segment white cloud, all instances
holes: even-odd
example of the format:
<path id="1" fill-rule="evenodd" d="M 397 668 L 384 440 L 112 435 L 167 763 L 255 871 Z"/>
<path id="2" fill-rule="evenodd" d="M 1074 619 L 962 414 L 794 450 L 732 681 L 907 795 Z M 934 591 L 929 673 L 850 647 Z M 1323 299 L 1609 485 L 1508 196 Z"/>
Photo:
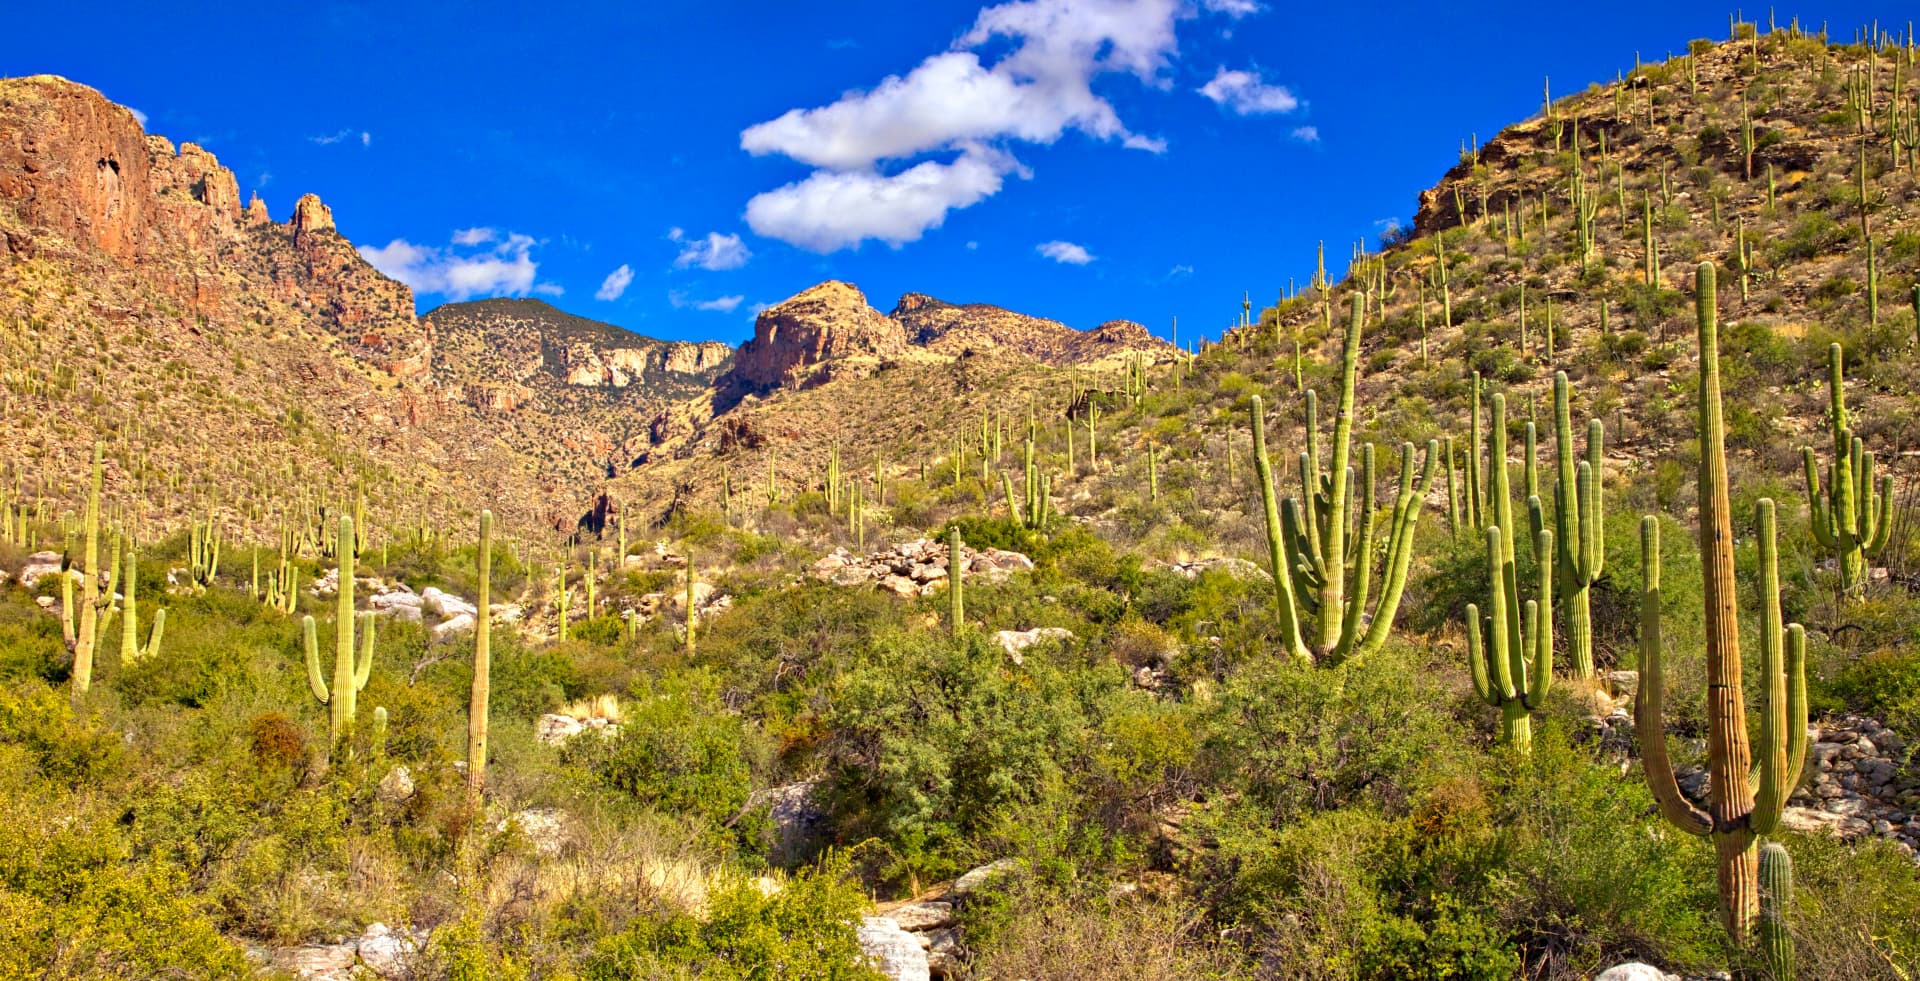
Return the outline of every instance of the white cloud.
<path id="1" fill-rule="evenodd" d="M 555 296 L 562 296 L 565 292 L 564 287 L 559 284 L 550 282 L 540 282 L 532 285 L 531 292 L 544 295 Z"/>
<path id="2" fill-rule="evenodd" d="M 616 300 L 623 294 L 633 279 L 633 272 L 629 264 L 622 264 L 606 276 L 595 295 L 596 299 L 604 301 Z"/>
<path id="3" fill-rule="evenodd" d="M 681 244 L 682 248 L 673 265 L 677 268 L 697 267 L 710 271 L 721 271 L 735 269 L 745 265 L 751 257 L 751 253 L 738 234 L 723 235 L 717 232 L 710 232 L 703 238 L 689 238 L 682 228 L 671 228 L 667 237 L 672 241 Z"/>
<path id="4" fill-rule="evenodd" d="M 1083 246 L 1065 241 L 1055 240 L 1036 245 L 1036 252 L 1061 264 L 1086 265 L 1096 258 Z"/>
<path id="5" fill-rule="evenodd" d="M 866 171 L 817 171 L 802 181 L 755 196 L 748 204 L 746 218 L 756 233 L 821 253 L 854 247 L 870 237 L 897 247 L 919 239 L 928 229 L 940 227 L 949 211 L 970 206 L 998 192 L 1012 162 L 994 151 L 978 148 L 966 151 L 950 163 L 927 161 L 892 176 Z"/>
<path id="6" fill-rule="evenodd" d="M 1263 6 L 1254 0 L 1202 0 L 1202 6 L 1210 12 L 1221 13 L 1236 19 L 1263 11 Z"/>
<path id="7" fill-rule="evenodd" d="M 1316 126 L 1308 125 L 1295 128 L 1290 134 L 1292 138 L 1305 143 L 1316 144 L 1321 143 L 1321 135 Z"/>
<path id="8" fill-rule="evenodd" d="M 128 107 L 129 111 L 144 130 L 148 122 L 148 115 L 144 112 L 136 108 Z"/>
<path id="9" fill-rule="evenodd" d="M 1185 276 L 1190 276 L 1194 273 L 1194 269 L 1191 265 L 1185 264 L 1175 264 L 1168 272 L 1164 278 L 1169 279 L 1177 278 Z"/>
<path id="10" fill-rule="evenodd" d="M 979 248 L 979 243 L 976 241 L 969 241 L 965 244 L 965 248 L 969 251 L 977 251 Z"/>
<path id="11" fill-rule="evenodd" d="M 898 246 L 939 225 L 949 211 L 970 206 L 999 191 L 1005 175 L 1026 172 L 1011 155 L 995 146 L 1004 140 L 1049 145 L 1069 131 L 1155 153 L 1165 150 L 1165 141 L 1133 132 L 1123 123 L 1110 100 L 1093 92 L 1093 80 L 1109 74 L 1129 74 L 1147 87 L 1168 88 L 1163 72 L 1177 52 L 1175 22 L 1200 13 L 1188 0 L 1014 0 L 980 10 L 973 25 L 949 50 L 932 55 L 904 75 L 889 75 L 871 90 L 850 92 L 828 105 L 795 109 L 742 131 L 741 147 L 754 155 L 778 154 L 817 168 L 810 177 L 755 197 L 747 206 L 748 222 L 756 233 L 822 252 L 854 247 L 870 237 Z M 1253 0 L 1206 0 L 1206 10 L 1239 17 L 1258 8 Z M 917 156 L 956 152 L 957 160 L 909 162 Z M 982 49 L 1000 50 L 1007 41 L 1011 48 L 990 64 L 983 60 Z M 887 162 L 900 162 L 905 168 L 889 174 Z"/>
<path id="12" fill-rule="evenodd" d="M 490 227 L 477 226 L 470 228 L 458 230 L 452 235 L 453 244 L 464 246 L 473 246 L 483 244 L 494 240 L 497 236 L 497 231 Z"/>
<path id="13" fill-rule="evenodd" d="M 360 134 L 360 141 L 363 147 L 367 147 L 370 146 L 371 138 L 371 133 L 363 130 Z"/>
<path id="14" fill-rule="evenodd" d="M 694 299 L 679 291 L 670 291 L 668 299 L 671 305 L 676 308 L 689 308 L 701 311 L 730 313 L 737 309 L 744 300 L 744 296 L 738 295 L 724 296 L 708 300 L 700 300 Z M 767 307 L 763 304 L 755 307 L 753 312 L 757 313 Z"/>
<path id="15" fill-rule="evenodd" d="M 354 131 L 347 127 L 334 133 L 309 136 L 308 141 L 317 145 L 328 146 L 356 139 L 364 148 L 370 146 L 371 134 L 367 131 Z"/>
<path id="16" fill-rule="evenodd" d="M 460 236 L 476 230 L 469 229 L 455 235 L 453 244 L 446 248 L 418 245 L 397 238 L 384 247 L 362 245 L 358 250 L 364 259 L 383 273 L 408 285 L 418 293 L 435 293 L 458 302 L 476 296 L 521 295 L 536 292 L 557 295 L 561 287 L 550 283 L 535 284 L 538 264 L 530 254 L 537 241 L 526 234 L 510 233 L 482 250 L 473 248 L 476 243 L 460 243 Z"/>
<path id="17" fill-rule="evenodd" d="M 1285 87 L 1266 84 L 1256 72 L 1229 70 L 1221 66 L 1212 80 L 1197 90 L 1200 94 L 1240 115 L 1267 114 L 1293 112 L 1299 105 L 1297 98 Z"/>

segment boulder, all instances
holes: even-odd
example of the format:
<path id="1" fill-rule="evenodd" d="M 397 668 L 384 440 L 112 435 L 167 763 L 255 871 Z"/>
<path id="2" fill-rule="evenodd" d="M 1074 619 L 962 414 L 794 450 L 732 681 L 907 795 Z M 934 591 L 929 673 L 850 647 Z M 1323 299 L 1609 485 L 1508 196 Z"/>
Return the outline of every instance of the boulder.
<path id="1" fill-rule="evenodd" d="M 420 605 L 425 612 L 444 618 L 452 618 L 464 615 L 471 617 L 477 616 L 478 610 L 475 604 L 434 587 L 427 587 L 420 595 Z"/>
<path id="2" fill-rule="evenodd" d="M 586 728 L 582 722 L 565 715 L 549 713 L 542 716 L 536 723 L 536 738 L 544 744 L 556 746 L 562 745 Z"/>
<path id="3" fill-rule="evenodd" d="M 924 901 L 895 908 L 885 914 L 904 930 L 917 932 L 952 926 L 954 922 L 954 908 L 951 903 L 942 901 Z"/>
<path id="4" fill-rule="evenodd" d="M 349 981 L 356 961 L 356 945 L 351 943 L 310 945 L 274 950 L 270 956 L 270 964 L 273 969 L 303 981 Z"/>
<path id="5" fill-rule="evenodd" d="M 376 790 L 377 798 L 388 803 L 401 803 L 412 797 L 416 789 L 406 766 L 395 766 L 380 780 Z"/>
<path id="6" fill-rule="evenodd" d="M 1014 871 L 1018 866 L 1018 860 L 1010 858 L 998 860 L 973 869 L 956 879 L 946 894 L 947 901 L 957 903 L 962 902 L 973 892 L 990 882 Z"/>
<path id="7" fill-rule="evenodd" d="M 30 555 L 19 576 L 20 581 L 23 586 L 30 589 L 35 587 L 41 578 L 49 576 L 56 576 L 60 573 L 61 553 L 52 551 L 40 551 Z"/>
<path id="8" fill-rule="evenodd" d="M 927 952 L 916 937 L 903 929 L 890 917 L 865 917 L 857 932 L 857 939 L 864 955 L 872 966 L 891 981 L 931 981 L 931 973 Z"/>
<path id="9" fill-rule="evenodd" d="M 1594 981 L 1675 981 L 1674 977 L 1652 966 L 1639 962 L 1628 962 L 1608 969 L 1596 977 Z"/>
<path id="10" fill-rule="evenodd" d="M 411 976 L 414 958 L 420 946 L 415 938 L 402 932 L 392 930 L 383 924 L 377 922 L 370 925 L 358 943 L 358 956 L 363 966 L 386 981 L 397 981 Z"/>
<path id="11" fill-rule="evenodd" d="M 995 640 L 1018 665 L 1023 662 L 1022 651 L 1044 640 L 1056 640 L 1063 643 L 1074 639 L 1075 635 L 1065 628 L 1044 627 L 1021 631 L 1002 630 L 995 633 Z"/>
<path id="12" fill-rule="evenodd" d="M 476 622 L 475 615 L 468 613 L 460 613 L 433 627 L 431 633 L 434 640 L 438 641 L 447 639 L 457 634 L 474 630 Z"/>

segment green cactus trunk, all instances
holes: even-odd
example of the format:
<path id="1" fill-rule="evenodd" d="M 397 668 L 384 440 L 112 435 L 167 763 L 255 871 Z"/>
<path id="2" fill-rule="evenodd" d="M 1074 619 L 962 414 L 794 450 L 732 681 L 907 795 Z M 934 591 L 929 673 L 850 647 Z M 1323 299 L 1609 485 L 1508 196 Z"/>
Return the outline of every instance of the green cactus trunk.
<path id="1" fill-rule="evenodd" d="M 1760 914 L 1758 926 L 1761 955 L 1772 981 L 1793 981 L 1796 971 L 1794 943 L 1787 920 L 1792 899 L 1793 883 L 1793 868 L 1790 853 L 1778 842 L 1769 842 L 1761 848 L 1758 862 L 1760 881 Z"/>
<path id="2" fill-rule="evenodd" d="M 1706 648 L 1709 803 L 1704 810 L 1681 794 L 1667 752 L 1663 713 L 1665 689 L 1660 611 L 1659 524 L 1652 515 L 1642 521 L 1641 681 L 1635 703 L 1635 727 L 1649 789 L 1664 817 L 1681 830 L 1713 839 L 1723 922 L 1735 946 L 1745 947 L 1752 937 L 1759 909 L 1758 837 L 1773 831 L 1798 780 L 1806 751 L 1805 633 L 1799 624 L 1783 625 L 1780 604 L 1774 503 L 1762 498 L 1756 506 L 1757 540 L 1760 552 L 1764 694 L 1757 766 L 1749 740 L 1741 674 L 1733 551 L 1717 341 L 1715 273 L 1710 261 L 1698 267 L 1696 295 L 1700 357 L 1698 414 L 1701 451 L 1698 483 Z"/>
<path id="3" fill-rule="evenodd" d="M 962 548 L 960 535 L 957 527 L 949 529 L 948 548 L 949 616 L 951 635 L 957 639 L 963 635 L 965 626 L 963 588 Z"/>
<path id="4" fill-rule="evenodd" d="M 330 742 L 334 753 L 341 752 L 351 737 L 354 725 L 358 692 L 366 686 L 372 667 L 375 645 L 374 617 L 371 613 L 358 616 L 361 650 L 357 663 L 355 656 L 354 558 L 356 545 L 353 518 L 343 515 L 339 520 L 339 530 L 335 552 L 339 561 L 336 617 L 335 661 L 332 686 L 327 685 L 320 663 L 316 623 L 311 615 L 303 618 L 303 636 L 310 689 L 321 704 L 328 706 Z"/>
<path id="5" fill-rule="evenodd" d="M 482 510 L 479 521 L 479 544 L 476 559 L 478 578 L 476 601 L 475 644 L 473 675 L 470 692 L 466 781 L 470 793 L 477 795 L 484 792 L 488 754 L 490 683 L 490 591 L 493 517 L 490 510 Z"/>
<path id="6" fill-rule="evenodd" d="M 1809 527 L 1818 547 L 1834 556 L 1840 571 L 1842 594 L 1851 599 L 1863 594 L 1869 571 L 1867 558 L 1879 555 L 1890 539 L 1893 499 L 1892 477 L 1888 475 L 1875 484 L 1875 456 L 1851 430 L 1844 395 L 1844 352 L 1837 342 L 1829 347 L 1829 426 L 1834 448 L 1834 460 L 1828 471 L 1826 492 L 1823 496 L 1814 450 L 1810 446 L 1802 449 L 1809 505 Z"/>

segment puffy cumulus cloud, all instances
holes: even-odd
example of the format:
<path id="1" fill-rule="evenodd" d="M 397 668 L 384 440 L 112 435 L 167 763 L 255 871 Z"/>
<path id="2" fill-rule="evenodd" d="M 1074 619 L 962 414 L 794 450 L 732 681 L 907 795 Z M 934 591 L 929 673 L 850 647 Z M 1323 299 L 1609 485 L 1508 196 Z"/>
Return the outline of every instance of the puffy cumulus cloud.
<path id="1" fill-rule="evenodd" d="M 1316 126 L 1307 125 L 1295 128 L 1290 134 L 1292 138 L 1301 142 L 1311 144 L 1317 144 L 1321 142 L 1321 135 Z"/>
<path id="2" fill-rule="evenodd" d="M 730 313 L 736 310 L 745 299 L 740 295 L 723 296 L 707 300 L 695 299 L 680 291 L 670 291 L 668 299 L 671 305 L 676 308 L 689 308 L 700 311 Z M 764 304 L 755 307 L 755 313 L 766 308 Z"/>
<path id="3" fill-rule="evenodd" d="M 1061 264 L 1084 265 L 1091 263 L 1095 258 L 1084 246 L 1065 241 L 1055 240 L 1042 243 L 1036 246 L 1036 251 L 1043 256 Z"/>
<path id="4" fill-rule="evenodd" d="M 679 227 L 669 230 L 668 239 L 683 246 L 673 265 L 677 268 L 696 267 L 710 271 L 721 271 L 739 268 L 747 263 L 752 254 L 738 234 L 710 232 L 703 238 L 690 237 Z"/>
<path id="5" fill-rule="evenodd" d="M 538 264 L 530 254 L 538 242 L 530 236 L 514 233 L 472 241 L 475 228 L 455 233 L 448 247 L 419 245 L 397 238 L 384 247 L 364 245 L 357 249 L 364 259 L 383 273 L 410 286 L 416 293 L 440 294 L 455 302 L 479 296 L 525 295 L 533 291 L 557 296 L 561 289 L 556 283 L 536 283 Z"/>
<path id="6" fill-rule="evenodd" d="M 595 294 L 595 298 L 602 301 L 613 301 L 623 295 L 633 278 L 633 272 L 629 264 L 623 264 L 607 275 Z"/>
<path id="7" fill-rule="evenodd" d="M 474 227 L 455 231 L 451 239 L 455 245 L 472 246 L 483 244 L 492 241 L 497 237 L 498 233 L 495 229 L 488 227 Z"/>
<path id="8" fill-rule="evenodd" d="M 1289 113 L 1298 108 L 1300 102 L 1286 87 L 1266 84 L 1257 72 L 1229 70 L 1223 66 L 1219 68 L 1213 79 L 1196 91 L 1212 101 L 1240 115 Z"/>
<path id="9" fill-rule="evenodd" d="M 1071 131 L 1153 153 L 1165 150 L 1164 141 L 1132 131 L 1092 85 L 1102 75 L 1127 74 L 1151 88 L 1166 89 L 1163 72 L 1177 51 L 1176 23 L 1202 11 L 1187 0 L 1016 0 L 983 9 L 951 49 L 929 56 L 906 74 L 889 76 L 870 90 L 850 93 L 827 105 L 795 109 L 742 131 L 741 147 L 754 155 L 779 154 L 818 169 L 808 178 L 756 196 L 748 203 L 747 220 L 756 233 L 822 252 L 854 247 L 870 237 L 898 247 L 938 226 L 952 209 L 968 207 L 998 192 L 1006 175 L 1025 172 L 1011 155 L 996 147 L 1010 141 L 1049 145 Z M 1205 10 L 1237 17 L 1258 9 L 1253 0 L 1205 0 Z M 957 160 L 912 162 L 916 156 L 957 152 Z M 989 64 L 982 50 L 1006 50 Z"/>
<path id="10" fill-rule="evenodd" d="M 1000 191 L 1009 163 L 1003 155 L 975 147 L 950 162 L 926 161 L 892 176 L 869 171 L 818 171 L 801 181 L 756 196 L 748 203 L 747 220 L 756 233 L 821 253 L 854 247 L 867 239 L 878 239 L 896 248 L 920 238 L 927 230 L 940 226 L 950 211 L 970 206 Z"/>

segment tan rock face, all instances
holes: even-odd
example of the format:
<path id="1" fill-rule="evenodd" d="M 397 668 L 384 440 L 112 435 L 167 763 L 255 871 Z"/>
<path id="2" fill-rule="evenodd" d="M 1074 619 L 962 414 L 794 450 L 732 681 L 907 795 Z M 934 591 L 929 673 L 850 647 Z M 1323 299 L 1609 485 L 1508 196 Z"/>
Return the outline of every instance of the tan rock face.
<path id="1" fill-rule="evenodd" d="M 14 204 L 27 224 L 78 246 L 91 246 L 123 260 L 138 256 L 153 230 L 148 145 L 140 126 L 129 110 L 111 103 L 94 90 L 48 75 L 12 80 L 0 94 L 0 197 Z"/>
<path id="2" fill-rule="evenodd" d="M 712 370 L 724 362 L 732 353 L 732 346 L 719 342 L 703 342 L 699 343 L 672 343 L 667 346 L 662 366 L 665 371 L 681 374 L 697 374 Z"/>
<path id="3" fill-rule="evenodd" d="M 908 339 L 899 322 L 883 315 L 871 307 L 860 290 L 848 283 L 828 280 L 762 312 L 756 320 L 755 336 L 740 348 L 734 368 L 721 381 L 751 391 L 779 387 L 796 377 L 804 368 L 827 360 L 859 354 L 887 357 L 906 352 Z"/>
<path id="4" fill-rule="evenodd" d="M 304 245 L 303 239 L 317 232 L 335 230 L 335 224 L 330 210 L 316 194 L 308 193 L 297 200 L 290 226 L 294 234 L 294 240 L 297 247 Z"/>

